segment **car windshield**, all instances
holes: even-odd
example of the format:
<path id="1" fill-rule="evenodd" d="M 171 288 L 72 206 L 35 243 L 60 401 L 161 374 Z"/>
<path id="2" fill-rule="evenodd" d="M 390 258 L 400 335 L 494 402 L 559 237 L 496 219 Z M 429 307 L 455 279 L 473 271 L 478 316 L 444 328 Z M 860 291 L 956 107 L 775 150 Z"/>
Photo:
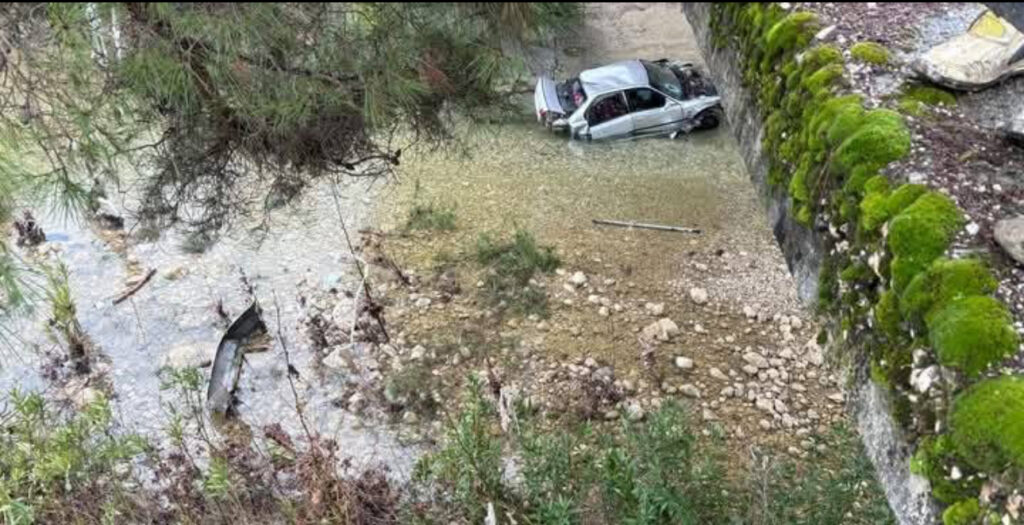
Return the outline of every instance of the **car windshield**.
<path id="1" fill-rule="evenodd" d="M 677 99 L 681 99 L 683 95 L 682 88 L 678 79 L 668 68 L 646 61 L 641 61 L 647 72 L 651 86 Z"/>

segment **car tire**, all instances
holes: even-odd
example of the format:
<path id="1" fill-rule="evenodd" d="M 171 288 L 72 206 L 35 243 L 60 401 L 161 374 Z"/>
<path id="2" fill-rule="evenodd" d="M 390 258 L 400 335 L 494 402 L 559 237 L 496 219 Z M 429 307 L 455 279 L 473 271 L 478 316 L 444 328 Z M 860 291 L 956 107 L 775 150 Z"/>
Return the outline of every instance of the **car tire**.
<path id="1" fill-rule="evenodd" d="M 717 128 L 720 124 L 723 117 L 722 112 L 720 108 L 715 107 L 704 110 L 695 117 L 695 128 L 701 130 L 705 130 Z"/>

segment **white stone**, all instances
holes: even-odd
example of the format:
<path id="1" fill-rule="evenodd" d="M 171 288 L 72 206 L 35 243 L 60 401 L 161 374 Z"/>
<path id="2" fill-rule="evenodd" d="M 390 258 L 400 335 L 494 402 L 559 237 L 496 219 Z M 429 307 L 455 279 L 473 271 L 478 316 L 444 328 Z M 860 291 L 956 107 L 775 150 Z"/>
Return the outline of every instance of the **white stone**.
<path id="1" fill-rule="evenodd" d="M 663 318 L 650 324 L 643 330 L 642 335 L 647 341 L 667 341 L 679 333 L 679 328 L 671 319 Z"/>
<path id="2" fill-rule="evenodd" d="M 700 398 L 701 394 L 700 390 L 695 386 L 691 384 L 684 384 L 678 389 L 681 393 L 689 397 L 696 398 Z"/>
<path id="3" fill-rule="evenodd" d="M 651 303 L 649 302 L 645 304 L 645 310 L 650 314 L 654 316 L 659 316 L 663 315 L 665 308 L 664 303 Z"/>
<path id="4" fill-rule="evenodd" d="M 769 367 L 769 363 L 767 359 L 755 352 L 751 351 L 744 354 L 742 358 L 749 364 L 758 368 L 759 369 L 765 369 Z"/>
<path id="5" fill-rule="evenodd" d="M 197 368 L 208 364 L 212 361 L 215 351 L 213 345 L 189 344 L 175 345 L 162 359 L 161 365 L 166 367 L 178 369 L 189 368 Z"/>
<path id="6" fill-rule="evenodd" d="M 587 278 L 585 274 L 580 271 L 576 271 L 569 279 L 569 283 L 577 287 L 580 287 L 587 283 Z"/>
<path id="7" fill-rule="evenodd" d="M 689 290 L 689 295 L 692 301 L 700 306 L 708 302 L 708 294 L 706 290 L 698 287 L 694 287 Z"/>
<path id="8" fill-rule="evenodd" d="M 750 319 L 754 319 L 757 315 L 757 313 L 752 307 L 748 306 L 744 306 L 743 309 L 743 313 L 746 318 Z"/>
<path id="9" fill-rule="evenodd" d="M 689 358 L 681 356 L 677 356 L 675 359 L 675 363 L 676 367 L 686 370 L 692 369 L 694 366 L 694 361 Z"/>
<path id="10" fill-rule="evenodd" d="M 1001 220 L 996 223 L 994 230 L 994 236 L 996 240 L 1005 251 L 1014 259 L 1019 263 L 1024 264 L 1024 214 L 1016 217 Z"/>
<path id="11" fill-rule="evenodd" d="M 598 312 L 599 316 L 604 317 L 608 317 L 610 314 L 609 308 L 603 306 L 599 308 Z"/>
<path id="12" fill-rule="evenodd" d="M 922 369 L 916 368 L 912 370 L 909 381 L 912 387 L 918 392 L 923 394 L 928 392 L 933 385 L 937 383 L 940 377 L 940 373 L 938 365 L 932 365 Z"/>
<path id="13" fill-rule="evenodd" d="M 411 350 L 410 355 L 410 359 L 414 361 L 422 360 L 426 354 L 426 349 L 421 345 L 417 345 Z"/>
<path id="14" fill-rule="evenodd" d="M 729 377 L 725 374 L 719 369 L 715 367 L 710 369 L 709 374 L 712 378 L 722 381 L 729 381 Z"/>

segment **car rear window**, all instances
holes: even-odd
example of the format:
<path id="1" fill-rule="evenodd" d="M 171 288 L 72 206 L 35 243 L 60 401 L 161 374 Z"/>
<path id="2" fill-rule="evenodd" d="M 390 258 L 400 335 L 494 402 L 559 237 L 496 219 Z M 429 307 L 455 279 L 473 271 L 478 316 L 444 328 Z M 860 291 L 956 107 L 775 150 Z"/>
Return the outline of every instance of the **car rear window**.
<path id="1" fill-rule="evenodd" d="M 556 86 L 556 90 L 561 106 L 565 109 L 566 113 L 572 113 L 588 99 L 579 79 L 573 78 Z"/>

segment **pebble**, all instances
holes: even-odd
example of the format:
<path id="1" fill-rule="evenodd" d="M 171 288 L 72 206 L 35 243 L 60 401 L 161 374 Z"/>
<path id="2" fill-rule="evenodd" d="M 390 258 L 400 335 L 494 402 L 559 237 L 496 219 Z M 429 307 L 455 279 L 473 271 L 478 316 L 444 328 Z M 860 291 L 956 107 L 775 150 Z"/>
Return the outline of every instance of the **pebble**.
<path id="1" fill-rule="evenodd" d="M 768 360 L 759 354 L 751 351 L 746 353 L 742 356 L 743 360 L 749 364 L 759 369 L 765 369 L 770 367 Z"/>
<path id="2" fill-rule="evenodd" d="M 410 360 L 417 361 L 421 360 L 425 357 L 426 353 L 426 349 L 421 345 L 417 345 L 411 350 L 410 355 Z"/>
<path id="3" fill-rule="evenodd" d="M 692 398 L 700 398 L 701 394 L 700 390 L 695 386 L 691 384 L 683 384 L 679 389 L 680 392 L 685 395 Z"/>
<path id="4" fill-rule="evenodd" d="M 643 409 L 638 402 L 634 401 L 626 405 L 626 417 L 629 421 L 634 422 L 640 421 L 645 417 L 645 413 Z"/>
<path id="5" fill-rule="evenodd" d="M 698 287 L 694 287 L 689 290 L 689 295 L 692 301 L 700 306 L 708 302 L 708 294 L 706 290 Z"/>
<path id="6" fill-rule="evenodd" d="M 402 420 L 405 423 L 411 425 L 416 424 L 419 420 L 418 416 L 414 411 L 408 410 L 403 413 Z"/>
<path id="7" fill-rule="evenodd" d="M 649 302 L 645 304 L 645 310 L 653 316 L 660 316 L 664 314 L 665 307 L 663 303 L 651 303 Z"/>
<path id="8" fill-rule="evenodd" d="M 767 431 L 771 430 L 771 422 L 765 419 L 761 419 L 759 422 L 759 425 L 761 429 Z"/>
<path id="9" fill-rule="evenodd" d="M 587 278 L 585 274 L 580 271 L 576 271 L 569 279 L 569 283 L 577 287 L 580 287 L 587 283 Z"/>
<path id="10" fill-rule="evenodd" d="M 603 306 L 599 308 L 598 312 L 599 316 L 604 317 L 608 317 L 610 314 L 609 308 Z"/>
<path id="11" fill-rule="evenodd" d="M 715 367 L 710 369 L 709 374 L 712 378 L 722 381 L 729 381 L 729 377 L 725 374 L 719 369 Z"/>
<path id="12" fill-rule="evenodd" d="M 675 363 L 676 367 L 686 370 L 692 369 L 694 366 L 694 361 L 689 358 L 681 356 L 677 356 L 675 359 Z"/>

